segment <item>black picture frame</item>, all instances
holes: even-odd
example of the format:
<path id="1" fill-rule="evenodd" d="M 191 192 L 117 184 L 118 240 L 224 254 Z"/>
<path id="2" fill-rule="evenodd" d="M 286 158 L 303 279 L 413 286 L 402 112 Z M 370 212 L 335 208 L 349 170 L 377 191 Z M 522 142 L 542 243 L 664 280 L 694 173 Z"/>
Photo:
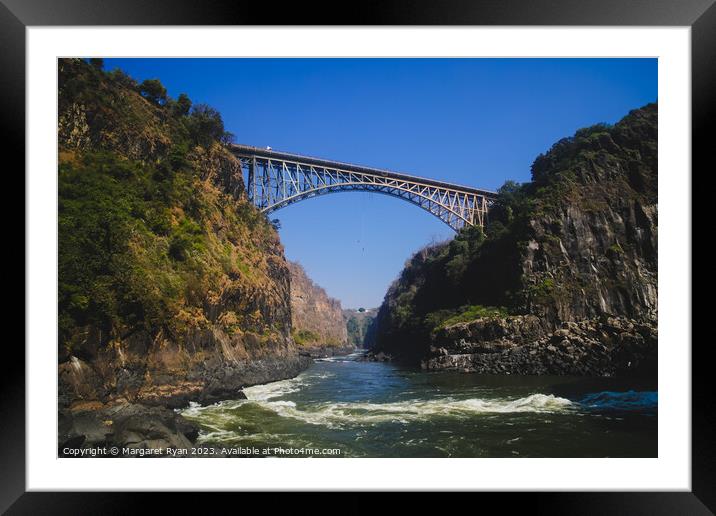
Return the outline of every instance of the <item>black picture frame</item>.
<path id="1" fill-rule="evenodd" d="M 0 0 L 0 103 L 3 156 L 18 158 L 14 167 L 5 166 L 5 193 L 24 191 L 24 153 L 17 150 L 25 148 L 25 30 L 28 26 L 101 25 L 434 25 L 690 26 L 692 39 L 692 170 L 715 170 L 716 165 L 707 128 L 716 113 L 716 6 L 712 0 L 504 0 L 497 2 L 463 0 L 429 1 L 367 1 L 351 4 L 339 3 L 312 7 L 302 3 L 284 4 L 280 9 L 270 2 L 165 0 Z M 692 492 L 482 494 L 498 500 L 503 510 L 527 505 L 536 513 L 563 514 L 712 514 L 716 507 L 716 454 L 714 446 L 715 418 L 708 389 L 711 363 L 707 358 L 707 342 L 692 348 Z M 3 350 L 2 399 L 0 406 L 0 510 L 13 514 L 71 513 L 76 514 L 129 514 L 148 503 L 146 494 L 122 493 L 25 493 L 25 352 L 8 336 Z M 199 505 L 197 499 L 183 494 L 164 495 L 161 503 L 168 513 L 175 504 L 186 512 Z M 353 512 L 368 510 L 374 505 L 363 495 L 354 494 Z M 19 208 L 14 206 L 11 220 L 17 226 Z M 26 238 L 24 234 L 15 241 L 17 247 Z M 8 185 L 11 179 L 18 181 L 11 191 Z M 691 342 L 668 344 L 690 346 Z M 262 503 L 256 499 L 243 504 Z M 689 171 L 683 171 L 685 181 Z"/>

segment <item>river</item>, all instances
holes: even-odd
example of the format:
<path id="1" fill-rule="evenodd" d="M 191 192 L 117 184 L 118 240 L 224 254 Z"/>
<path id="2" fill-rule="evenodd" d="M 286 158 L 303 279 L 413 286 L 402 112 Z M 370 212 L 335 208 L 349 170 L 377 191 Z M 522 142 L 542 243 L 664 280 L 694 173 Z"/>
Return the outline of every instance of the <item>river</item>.
<path id="1" fill-rule="evenodd" d="M 246 388 L 246 400 L 231 400 L 204 407 L 194 404 L 181 413 L 201 427 L 198 445 L 214 449 L 238 448 L 258 451 L 259 456 L 268 448 L 290 449 L 299 454 L 351 457 L 657 457 L 657 394 L 655 385 L 643 382 L 603 378 L 536 376 L 498 376 L 442 372 L 428 373 L 387 363 L 361 361 L 359 354 L 318 360 L 297 378 Z"/>

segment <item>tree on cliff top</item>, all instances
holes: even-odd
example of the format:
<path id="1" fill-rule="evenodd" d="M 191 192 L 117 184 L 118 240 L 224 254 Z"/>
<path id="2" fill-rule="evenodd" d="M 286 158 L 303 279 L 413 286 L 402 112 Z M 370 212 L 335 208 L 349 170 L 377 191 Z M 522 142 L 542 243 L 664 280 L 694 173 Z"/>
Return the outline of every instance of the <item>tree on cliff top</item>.
<path id="1" fill-rule="evenodd" d="M 152 102 L 158 105 L 162 105 L 166 103 L 167 99 L 167 90 L 158 79 L 147 79 L 140 84 L 139 88 L 140 94 Z"/>
<path id="2" fill-rule="evenodd" d="M 197 104 L 192 108 L 191 113 L 187 120 L 186 124 L 193 139 L 200 145 L 208 145 L 212 140 L 217 140 L 225 144 L 231 143 L 234 138 L 233 134 L 225 130 L 223 119 L 217 110 L 205 104 Z"/>
<path id="3" fill-rule="evenodd" d="M 185 116 L 189 114 L 192 105 L 192 101 L 189 98 L 186 93 L 181 93 L 178 97 L 175 104 L 175 113 L 179 116 Z"/>

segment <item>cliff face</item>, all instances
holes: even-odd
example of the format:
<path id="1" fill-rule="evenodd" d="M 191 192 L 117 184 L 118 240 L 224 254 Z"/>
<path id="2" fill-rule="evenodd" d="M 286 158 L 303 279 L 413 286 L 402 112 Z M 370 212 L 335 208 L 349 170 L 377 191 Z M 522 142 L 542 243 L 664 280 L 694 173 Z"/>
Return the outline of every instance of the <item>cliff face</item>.
<path id="1" fill-rule="evenodd" d="M 348 335 L 348 342 L 356 348 L 370 348 L 374 337 L 374 321 L 377 314 L 377 309 L 373 308 L 370 309 L 347 309 L 343 310 L 343 314 L 346 324 Z"/>
<path id="2" fill-rule="evenodd" d="M 537 205 L 526 224 L 525 233 L 528 240 L 521 250 L 520 263 L 524 309 L 554 322 L 570 321 L 610 314 L 640 319 L 655 317 L 657 308 L 657 106 L 651 105 L 633 112 L 613 128 L 598 128 L 572 141 L 557 144 L 547 155 L 539 157 L 533 168 L 534 181 L 543 188 L 564 189 L 556 199 L 547 198 L 549 194 L 537 195 Z"/>
<path id="3" fill-rule="evenodd" d="M 299 355 L 291 337 L 290 273 L 275 229 L 246 200 L 239 162 L 221 144 L 226 135 L 220 115 L 206 106 L 189 106 L 141 87 L 119 71 L 107 73 L 75 58 L 59 62 L 59 354 L 60 408 L 117 402 L 181 406 L 192 400 L 205 402 L 242 395 L 240 387 L 290 377 L 308 365 L 308 359 Z"/>
<path id="4" fill-rule="evenodd" d="M 291 307 L 293 334 L 294 340 L 300 349 L 313 355 L 330 354 L 348 349 L 346 325 L 342 313 L 340 301 L 329 297 L 323 289 L 317 285 L 309 278 L 301 265 L 294 262 L 288 262 L 291 281 Z"/>
<path id="5" fill-rule="evenodd" d="M 656 353 L 657 280 L 657 106 L 652 104 L 632 112 L 615 126 L 598 125 L 580 130 L 572 138 L 564 138 L 533 162 L 531 184 L 507 183 L 500 191 L 485 232 L 466 228 L 453 241 L 425 249 L 413 256 L 388 292 L 378 315 L 375 350 L 431 368 L 452 368 L 490 372 L 579 372 L 579 350 L 587 342 L 599 342 L 607 348 L 582 374 L 611 374 L 640 364 L 649 371 L 654 369 Z M 519 366 L 507 356 L 519 348 L 519 353 L 533 351 Z M 525 367 L 531 356 L 536 368 Z M 522 348 L 540 342 L 536 349 Z M 561 361 L 565 367 L 550 366 Z M 568 342 L 559 349 L 554 344 Z"/>

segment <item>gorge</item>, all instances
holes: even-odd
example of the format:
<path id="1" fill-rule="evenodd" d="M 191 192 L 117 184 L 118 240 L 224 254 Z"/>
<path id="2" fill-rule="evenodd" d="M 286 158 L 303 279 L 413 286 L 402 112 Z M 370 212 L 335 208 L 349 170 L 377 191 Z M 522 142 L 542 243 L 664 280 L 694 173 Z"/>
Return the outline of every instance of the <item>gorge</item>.
<path id="1" fill-rule="evenodd" d="M 58 444 L 61 457 L 73 449 L 115 445 L 124 450 L 189 449 L 197 445 L 260 445 L 271 432 L 299 445 L 337 438 L 353 457 L 374 453 L 467 456 L 512 454 L 500 437 L 483 449 L 470 439 L 487 414 L 507 417 L 526 432 L 535 427 L 550 433 L 544 414 L 572 423 L 600 404 L 592 400 L 593 388 L 654 389 L 657 359 L 657 110 L 655 103 L 633 111 L 615 126 L 595 125 L 562 140 L 533 162 L 531 183 L 507 183 L 499 191 L 484 229 L 468 225 L 448 242 L 426 247 L 410 258 L 378 309 L 345 309 L 308 277 L 302 265 L 287 260 L 275 225 L 248 200 L 239 160 L 226 148 L 231 139 L 218 112 L 181 94 L 173 100 L 157 79 L 139 83 L 118 69 L 107 72 L 98 60 L 59 59 L 58 135 L 59 149 Z M 654 414 L 654 396 L 639 393 L 613 401 L 620 411 L 643 402 L 649 419 Z M 447 434 L 441 451 L 426 452 L 433 424 Z M 462 373 L 537 376 L 522 383 Z M 600 428 L 591 421 L 576 424 L 590 435 Z M 600 457 L 613 441 L 606 441 L 589 452 Z M 410 425 L 423 432 L 411 447 Z M 622 454 L 633 454 L 628 442 L 618 442 Z M 538 442 L 526 455 L 545 453 Z M 366 346 L 369 352 L 344 356 Z M 488 399 L 483 381 L 494 390 Z M 362 446 L 356 435 L 374 444 Z M 637 427 L 651 426 L 636 417 Z"/>

